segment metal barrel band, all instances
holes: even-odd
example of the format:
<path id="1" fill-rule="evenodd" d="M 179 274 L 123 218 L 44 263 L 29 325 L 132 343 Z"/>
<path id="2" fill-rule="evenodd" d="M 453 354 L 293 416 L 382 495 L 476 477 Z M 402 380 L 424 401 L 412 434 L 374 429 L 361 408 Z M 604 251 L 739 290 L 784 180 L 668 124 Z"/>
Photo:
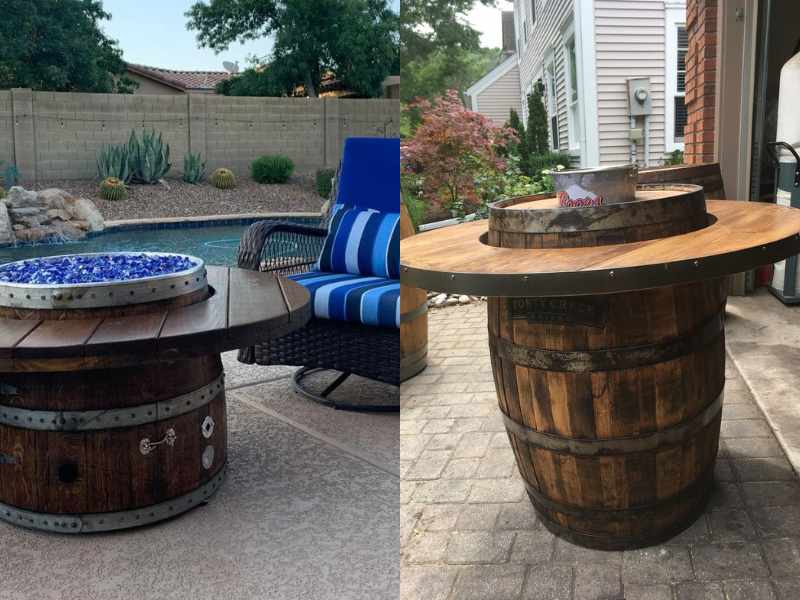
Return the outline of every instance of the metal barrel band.
<path id="1" fill-rule="evenodd" d="M 71 411 L 46 411 L 32 410 L 0 405 L 0 425 L 4 425 L 38 431 L 90 431 L 114 429 L 147 424 L 182 415 L 208 404 L 224 390 L 224 373 L 212 382 L 194 391 L 167 400 L 130 407 L 105 410 Z"/>
<path id="2" fill-rule="evenodd" d="M 565 208 L 513 209 L 513 205 L 529 200 L 525 197 L 503 200 L 489 206 L 489 230 L 507 233 L 560 233 L 602 231 L 686 220 L 692 216 L 706 215 L 706 206 L 702 189 L 697 185 L 670 185 L 670 189 L 680 189 L 694 193 L 655 200 L 645 200 L 583 208 L 563 209 Z M 639 191 L 663 188 L 663 186 L 650 186 L 646 185 L 637 187 Z"/>
<path id="3" fill-rule="evenodd" d="M 578 518 L 607 520 L 635 518 L 639 519 L 644 518 L 650 513 L 666 509 L 696 497 L 701 498 L 709 493 L 713 483 L 713 464 L 703 471 L 697 479 L 674 495 L 652 503 L 623 509 L 603 508 L 592 508 L 580 507 L 555 501 L 545 496 L 525 480 L 524 483 L 528 494 L 534 504 L 545 509 Z"/>
<path id="4" fill-rule="evenodd" d="M 190 493 L 153 505 L 127 511 L 89 514 L 59 514 L 35 512 L 0 503 L 0 520 L 31 529 L 70 534 L 75 534 L 105 532 L 152 524 L 186 512 L 204 503 L 218 491 L 225 477 L 227 465 L 223 465 L 209 481 Z"/>
<path id="5" fill-rule="evenodd" d="M 421 304 L 410 311 L 400 314 L 400 323 L 405 323 L 411 321 L 415 319 L 421 315 L 428 312 L 428 307 L 427 300 Z"/>
<path id="6" fill-rule="evenodd" d="M 686 518 L 676 523 L 672 526 L 653 535 L 625 536 L 609 536 L 575 531 L 566 527 L 554 520 L 540 508 L 536 506 L 535 501 L 531 500 L 537 510 L 538 516 L 547 530 L 556 535 L 574 544 L 590 548 L 612 551 L 617 550 L 627 550 L 651 546 L 665 542 L 688 528 L 704 511 L 710 496 L 700 497 L 696 505 L 687 513 Z"/>
<path id="7" fill-rule="evenodd" d="M 426 341 L 423 347 L 412 353 L 406 355 L 401 358 L 400 367 L 400 380 L 404 381 L 415 375 L 423 370 L 427 363 L 428 345 Z"/>
<path id="8" fill-rule="evenodd" d="M 582 456 L 616 455 L 650 451 L 663 446 L 673 446 L 678 445 L 717 419 L 721 413 L 724 392 L 721 392 L 705 409 L 690 419 L 672 427 L 639 436 L 612 438 L 591 440 L 568 438 L 535 430 L 514 420 L 501 410 L 506 427 L 508 431 L 529 444 L 545 450 Z"/>
<path id="9" fill-rule="evenodd" d="M 723 311 L 720 310 L 696 331 L 689 335 L 657 344 L 586 351 L 573 351 L 551 350 L 521 346 L 502 338 L 490 338 L 490 345 L 499 356 L 510 361 L 515 365 L 549 371 L 568 372 L 607 371 L 638 367 L 669 361 L 692 353 L 712 343 L 724 334 Z"/>

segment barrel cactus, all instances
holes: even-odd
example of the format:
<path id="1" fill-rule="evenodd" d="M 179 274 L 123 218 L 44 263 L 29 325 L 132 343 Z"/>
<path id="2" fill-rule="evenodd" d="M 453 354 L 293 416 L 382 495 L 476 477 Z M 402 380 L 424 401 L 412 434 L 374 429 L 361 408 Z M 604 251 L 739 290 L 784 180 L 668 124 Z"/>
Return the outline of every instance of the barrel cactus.
<path id="1" fill-rule="evenodd" d="M 218 168 L 212 173 L 211 181 L 214 186 L 220 189 L 230 189 L 236 186 L 235 176 L 231 170 L 224 168 Z"/>
<path id="2" fill-rule="evenodd" d="M 115 177 L 108 177 L 101 182 L 100 187 L 100 196 L 105 199 L 111 201 L 122 200 L 127 197 L 127 191 L 124 182 Z"/>

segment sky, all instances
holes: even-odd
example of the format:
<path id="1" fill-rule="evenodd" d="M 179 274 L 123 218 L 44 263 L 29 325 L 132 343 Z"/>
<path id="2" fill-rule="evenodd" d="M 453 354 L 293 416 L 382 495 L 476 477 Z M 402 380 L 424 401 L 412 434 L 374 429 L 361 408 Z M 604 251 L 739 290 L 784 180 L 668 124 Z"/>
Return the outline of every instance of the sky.
<path id="1" fill-rule="evenodd" d="M 269 38 L 233 45 L 226 51 L 216 55 L 213 50 L 197 47 L 196 32 L 187 30 L 185 13 L 197 0 L 103 0 L 104 9 L 112 14 L 112 19 L 103 23 L 102 27 L 108 37 L 118 40 L 124 59 L 128 62 L 163 68 L 179 70 L 223 70 L 222 61 L 239 62 L 240 68 L 247 67 L 247 57 L 251 55 L 264 56 L 269 54 L 272 44 Z M 400 0 L 390 0 L 394 9 L 398 10 Z"/>
<path id="2" fill-rule="evenodd" d="M 477 3 L 467 16 L 472 27 L 481 32 L 482 47 L 495 48 L 500 48 L 502 45 L 502 36 L 501 13 L 504 10 L 513 10 L 513 2 L 502 0 L 498 0 L 496 9 Z"/>

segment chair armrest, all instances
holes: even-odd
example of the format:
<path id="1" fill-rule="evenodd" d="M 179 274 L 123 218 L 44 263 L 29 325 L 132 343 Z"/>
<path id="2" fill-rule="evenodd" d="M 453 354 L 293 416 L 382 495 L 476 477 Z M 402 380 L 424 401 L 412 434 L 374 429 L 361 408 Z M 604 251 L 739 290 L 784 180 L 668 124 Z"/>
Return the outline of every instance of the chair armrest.
<path id="1" fill-rule="evenodd" d="M 260 221 L 251 225 L 242 236 L 237 255 L 237 263 L 240 268 L 274 272 L 281 274 L 291 274 L 307 271 L 315 264 L 324 244 L 328 231 L 322 228 L 278 221 Z"/>

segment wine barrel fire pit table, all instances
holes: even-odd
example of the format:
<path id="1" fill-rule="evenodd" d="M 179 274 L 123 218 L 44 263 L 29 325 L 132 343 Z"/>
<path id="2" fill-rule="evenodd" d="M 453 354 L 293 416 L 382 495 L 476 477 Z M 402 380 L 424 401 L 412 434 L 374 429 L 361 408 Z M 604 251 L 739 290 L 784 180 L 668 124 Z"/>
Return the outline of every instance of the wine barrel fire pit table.
<path id="1" fill-rule="evenodd" d="M 223 267 L 206 267 L 201 259 L 183 255 L 152 253 L 103 253 L 35 259 L 0 266 L 0 519 L 28 528 L 67 533 L 91 533 L 129 528 L 165 520 L 202 504 L 218 490 L 226 473 L 227 437 L 224 376 L 220 353 L 286 333 L 307 323 L 311 315 L 309 294 L 298 284 L 268 274 Z"/>
<path id="2" fill-rule="evenodd" d="M 782 259 L 800 250 L 800 210 L 750 202 L 706 201 L 700 186 L 678 185 L 637 186 L 634 201 L 562 208 L 555 196 L 541 195 L 500 201 L 491 206 L 489 218 L 417 235 L 401 241 L 401 279 L 404 284 L 439 291 L 487 296 L 490 353 L 498 399 L 517 464 L 532 502 L 547 529 L 577 544 L 598 549 L 627 549 L 657 544 L 679 533 L 701 514 L 710 495 L 717 452 L 725 376 L 724 319 L 728 275 Z"/>

